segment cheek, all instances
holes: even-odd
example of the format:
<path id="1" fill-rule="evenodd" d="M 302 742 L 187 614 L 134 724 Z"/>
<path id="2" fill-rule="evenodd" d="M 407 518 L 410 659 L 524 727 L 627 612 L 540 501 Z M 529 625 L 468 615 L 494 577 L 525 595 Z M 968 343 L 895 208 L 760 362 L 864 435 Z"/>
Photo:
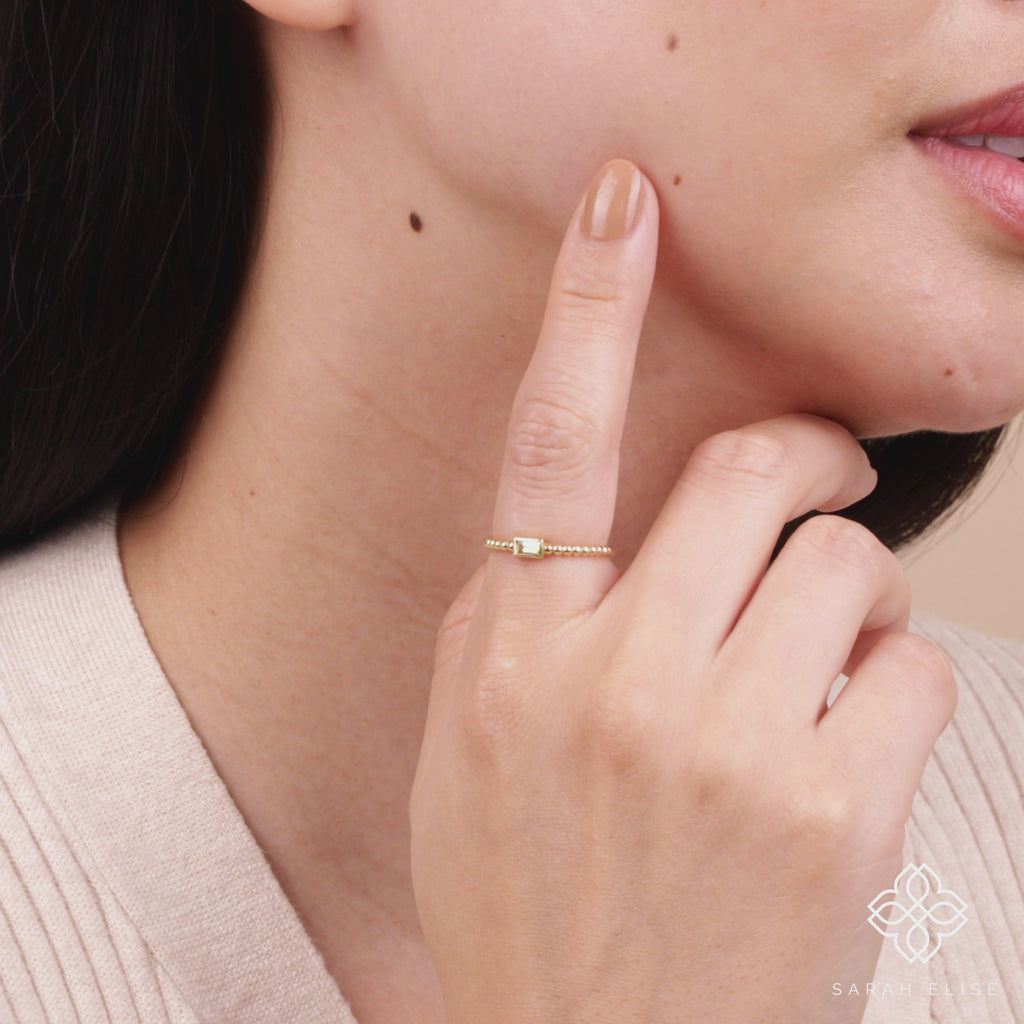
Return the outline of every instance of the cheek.
<path id="1" fill-rule="evenodd" d="M 554 1 L 543 4 L 474 0 L 460 5 L 384 4 L 380 28 L 398 109 L 431 162 L 455 190 L 487 211 L 504 209 L 523 230 L 560 236 L 569 212 L 595 169 L 612 156 L 632 157 L 651 175 L 660 194 L 663 229 L 658 286 L 753 365 L 750 352 L 767 350 L 779 389 L 805 380 L 803 403 L 874 432 L 919 428 L 976 429 L 1002 421 L 1024 402 L 1018 323 L 1024 323 L 1020 287 L 995 280 L 993 262 L 951 227 L 947 201 L 923 182 L 906 158 L 906 134 L 920 110 L 936 55 L 947 51 L 937 1 L 819 0 L 647 3 L 639 21 L 633 4 Z M 963 303 L 962 295 L 989 291 L 988 304 Z"/>
<path id="2" fill-rule="evenodd" d="M 439 5 L 396 0 L 373 7 L 374 31 L 388 66 L 389 82 L 407 124 L 435 166 L 463 191 L 558 231 L 593 171 L 611 156 L 633 157 L 662 184 L 676 177 L 700 189 L 702 167 L 716 182 L 739 163 L 776 158 L 792 149 L 794 128 L 813 125 L 829 128 L 876 87 L 871 85 L 880 64 L 917 32 L 922 16 L 938 0 L 904 0 L 900 2 L 815 0 L 734 0 L 726 4 L 704 0 L 649 0 L 641 6 L 621 0 L 551 0 L 469 1 Z"/>
<path id="3" fill-rule="evenodd" d="M 816 45 L 784 55 L 782 43 L 795 41 L 796 14 L 807 14 L 813 5 L 791 5 L 792 22 L 777 20 L 757 38 L 733 37 L 733 56 L 742 55 L 755 71 L 750 77 L 709 77 L 705 100 L 681 126 L 667 122 L 638 142 L 649 166 L 656 168 L 664 215 L 658 286 L 734 352 L 734 365 L 757 369 L 757 379 L 800 406 L 842 420 L 864 435 L 919 429 L 978 430 L 1003 423 L 1024 407 L 1024 301 L 1019 252 L 1009 256 L 987 228 L 923 167 L 906 134 L 929 103 L 936 56 L 950 50 L 932 3 L 907 3 L 860 25 L 849 20 L 851 5 L 819 4 Z M 853 8 L 880 14 L 879 5 L 864 3 Z"/>
<path id="4" fill-rule="evenodd" d="M 1019 252 L 1011 258 L 994 246 L 991 232 L 972 212 L 953 204 L 940 185 L 923 179 L 910 155 L 892 154 L 864 162 L 849 180 L 786 206 L 770 206 L 745 225 L 710 206 L 703 211 L 697 227 L 677 221 L 663 240 L 658 287 L 682 308 L 682 316 L 705 325 L 717 348 L 727 353 L 737 380 L 747 373 L 751 388 L 787 396 L 790 406 L 836 418 L 862 437 L 921 429 L 975 431 L 1006 422 L 1024 407 L 1024 285 Z"/>
<path id="5" fill-rule="evenodd" d="M 601 23 L 600 3 L 583 5 L 566 0 L 496 3 L 490 0 L 471 0 L 460 4 L 384 3 L 375 13 L 374 30 L 388 65 L 386 72 L 399 114 L 423 155 L 462 197 L 514 213 L 516 222 L 563 231 L 565 218 L 592 174 L 607 158 L 619 113 L 607 98 L 621 87 L 614 80 L 621 70 L 609 64 L 597 25 Z"/>
<path id="6" fill-rule="evenodd" d="M 811 120 L 825 126 L 846 115 L 844 106 L 884 87 L 893 53 L 905 52 L 923 33 L 941 0 L 730 0 L 646 0 L 642 5 L 622 0 L 550 0 L 464 1 L 437 5 L 411 0 L 390 0 L 372 7 L 373 33 L 387 65 L 388 83 L 418 140 L 437 163 L 476 192 L 500 201 L 502 188 L 512 189 L 507 202 L 524 201 L 561 220 L 594 169 L 610 156 L 633 156 L 655 174 L 670 174 L 668 165 L 722 148 L 724 158 L 733 159 L 730 143 L 746 139 L 757 154 L 771 151 L 763 132 Z"/>

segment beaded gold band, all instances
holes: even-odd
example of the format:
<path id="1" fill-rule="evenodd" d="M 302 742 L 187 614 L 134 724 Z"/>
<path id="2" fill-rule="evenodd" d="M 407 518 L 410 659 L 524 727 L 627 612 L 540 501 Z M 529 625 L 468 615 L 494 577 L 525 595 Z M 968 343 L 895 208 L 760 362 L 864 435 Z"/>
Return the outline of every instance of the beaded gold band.
<path id="1" fill-rule="evenodd" d="M 612 555 L 612 547 L 591 545 L 567 545 L 551 544 L 540 538 L 517 537 L 510 540 L 499 540 L 488 537 L 485 541 L 485 546 L 492 550 L 506 551 L 518 557 L 533 558 L 543 558 L 547 556 L 574 556 L 579 557 Z"/>

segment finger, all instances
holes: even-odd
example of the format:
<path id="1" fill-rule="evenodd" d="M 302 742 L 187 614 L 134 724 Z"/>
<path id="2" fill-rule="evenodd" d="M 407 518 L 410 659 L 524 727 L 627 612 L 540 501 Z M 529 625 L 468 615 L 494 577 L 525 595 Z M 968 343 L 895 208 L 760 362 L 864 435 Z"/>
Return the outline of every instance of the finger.
<path id="1" fill-rule="evenodd" d="M 652 598 L 662 628 L 677 631 L 685 621 L 692 654 L 703 662 L 712 658 L 721 647 L 764 574 L 782 528 L 789 521 L 815 508 L 831 512 L 857 501 L 872 490 L 878 478 L 857 441 L 840 424 L 809 414 L 790 414 L 710 437 L 695 449 L 678 482 L 617 591 L 624 600 L 634 600 L 637 588 Z"/>
<path id="2" fill-rule="evenodd" d="M 458 690 L 457 683 L 461 664 L 474 616 L 476 612 L 485 574 L 485 566 L 481 565 L 462 589 L 448 610 L 439 629 L 435 649 L 435 661 L 420 756 L 420 771 L 426 771 L 437 750 L 445 744 L 444 722 L 450 710 L 451 702 Z"/>
<path id="3" fill-rule="evenodd" d="M 471 622 L 476 611 L 485 574 L 485 566 L 480 566 L 458 594 L 447 612 L 439 628 L 436 641 L 434 664 L 435 680 L 439 677 L 444 676 L 451 663 L 459 659 L 464 650 Z"/>
<path id="4" fill-rule="evenodd" d="M 896 557 L 865 527 L 837 516 L 819 516 L 799 526 L 768 571 L 716 658 L 723 696 L 747 707 L 754 706 L 785 728 L 816 725 L 832 684 L 841 672 L 862 631 L 905 629 L 910 617 L 911 587 Z"/>
<path id="5" fill-rule="evenodd" d="M 875 629 L 865 629 L 859 635 L 841 671 L 846 677 L 850 677 L 864 660 L 873 647 L 886 635 L 892 633 L 902 633 L 907 631 L 909 626 L 909 610 L 906 618 L 898 619 L 883 627 Z M 822 714 L 826 709 L 822 707 Z"/>
<path id="6" fill-rule="evenodd" d="M 937 645 L 913 633 L 894 633 L 882 638 L 863 660 L 818 725 L 818 736 L 832 747 L 834 763 L 869 794 L 886 793 L 886 799 L 871 802 L 880 812 L 885 808 L 894 818 L 880 823 L 884 827 L 905 824 L 925 766 L 941 733 L 954 715 L 957 702 L 957 687 L 950 660 Z"/>
<path id="7" fill-rule="evenodd" d="M 514 403 L 492 526 L 494 538 L 533 537 L 555 544 L 606 545 L 615 507 L 620 445 L 636 348 L 653 277 L 657 243 L 657 201 L 652 186 L 633 164 L 618 159 L 603 167 L 578 207 L 557 259 L 539 341 Z M 607 588 L 610 568 L 605 559 L 549 558 L 528 563 L 501 552 L 492 556 L 496 578 L 524 589 L 529 600 L 542 588 L 550 615 L 562 587 L 551 587 L 553 581 L 577 587 L 576 598 L 601 579 Z"/>

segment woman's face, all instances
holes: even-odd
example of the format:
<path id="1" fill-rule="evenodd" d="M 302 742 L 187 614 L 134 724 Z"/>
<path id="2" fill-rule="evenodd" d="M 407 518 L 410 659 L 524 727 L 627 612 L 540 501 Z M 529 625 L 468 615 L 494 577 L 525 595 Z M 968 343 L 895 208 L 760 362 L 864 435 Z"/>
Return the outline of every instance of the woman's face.
<path id="1" fill-rule="evenodd" d="M 1002 0 L 453 0 L 442 3 L 381 0 L 366 18 L 365 43 L 382 54 L 402 122 L 444 177 L 482 210 L 515 213 L 515 223 L 559 234 L 590 175 L 609 157 L 631 157 L 650 175 L 659 193 L 663 220 L 657 292 L 740 357 L 762 361 L 806 408 L 839 418 L 861 434 L 897 432 L 922 427 L 968 431 L 1002 423 L 1024 407 L 1024 164 L 976 150 L 965 155 L 951 142 L 922 144 L 913 133 L 948 134 L 964 108 L 1024 83 L 1024 3 Z M 966 161 L 968 186 L 959 182 L 929 146 Z M 1002 134 L 1024 136 L 1023 97 Z M 977 197 L 983 173 L 1002 181 L 986 201 Z M 1011 203 L 1014 186 L 1021 194 L 1017 222 L 995 211 Z"/>

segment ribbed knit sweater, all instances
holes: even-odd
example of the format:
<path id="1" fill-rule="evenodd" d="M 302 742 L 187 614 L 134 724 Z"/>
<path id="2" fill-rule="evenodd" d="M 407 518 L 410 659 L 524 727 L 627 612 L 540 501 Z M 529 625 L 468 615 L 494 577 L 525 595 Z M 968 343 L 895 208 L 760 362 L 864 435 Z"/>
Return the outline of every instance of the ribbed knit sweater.
<path id="1" fill-rule="evenodd" d="M 125 584 L 117 547 L 115 511 L 108 506 L 33 546 L 0 559 L 0 1022 L 26 1024 L 353 1024 L 354 1018 L 217 774 L 147 642 Z M 959 710 L 930 758 L 907 831 L 904 863 L 926 864 L 965 902 L 967 921 L 928 961 L 910 964 L 890 937 L 885 939 L 864 1024 L 1024 1024 L 1024 647 L 918 615 L 911 628 L 940 642 L 955 662 L 960 688 Z M 849 980 L 835 978 L 834 999 L 848 999 Z"/>

